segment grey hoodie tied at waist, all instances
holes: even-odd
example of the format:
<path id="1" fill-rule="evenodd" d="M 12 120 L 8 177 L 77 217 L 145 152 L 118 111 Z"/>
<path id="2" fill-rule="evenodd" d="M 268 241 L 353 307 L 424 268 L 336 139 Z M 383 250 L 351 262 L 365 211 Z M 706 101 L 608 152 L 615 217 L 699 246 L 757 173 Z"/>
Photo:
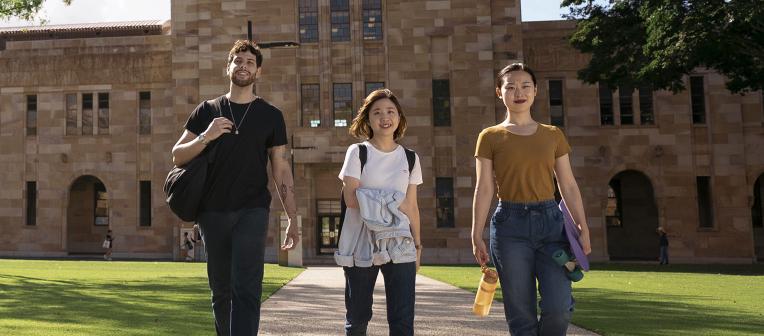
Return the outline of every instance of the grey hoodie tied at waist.
<path id="1" fill-rule="evenodd" d="M 416 262 L 416 251 L 410 229 L 410 220 L 399 208 L 405 198 L 405 194 L 398 191 L 362 188 L 357 188 L 356 193 L 360 209 L 348 208 L 344 220 L 338 250 L 335 254 L 335 260 L 338 265 L 345 266 L 371 267 L 373 265 L 382 265 L 390 262 L 397 263 Z"/>

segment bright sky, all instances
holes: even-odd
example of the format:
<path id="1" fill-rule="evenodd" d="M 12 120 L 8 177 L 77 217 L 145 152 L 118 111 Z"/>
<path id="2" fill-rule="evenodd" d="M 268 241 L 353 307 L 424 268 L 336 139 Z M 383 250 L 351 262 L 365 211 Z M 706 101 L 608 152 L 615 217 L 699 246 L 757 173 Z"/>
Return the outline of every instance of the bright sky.
<path id="1" fill-rule="evenodd" d="M 170 19 L 170 0 L 73 0 L 71 6 L 65 6 L 61 0 L 45 0 L 41 13 L 48 21 L 49 25 L 61 24 L 106 22 L 163 19 Z M 522 21 L 532 21 L 555 20 L 561 19 L 561 15 L 567 11 L 559 9 L 560 0 L 521 0 L 522 16 Z M 5 27 L 37 25 L 29 22 L 12 19 L 7 21 L 0 21 L 0 26 Z"/>

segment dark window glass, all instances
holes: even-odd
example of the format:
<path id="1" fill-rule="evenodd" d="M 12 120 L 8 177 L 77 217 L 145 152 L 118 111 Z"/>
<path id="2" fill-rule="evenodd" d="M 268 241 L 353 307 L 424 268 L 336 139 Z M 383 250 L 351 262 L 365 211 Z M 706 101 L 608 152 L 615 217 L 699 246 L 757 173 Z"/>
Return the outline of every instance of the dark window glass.
<path id="1" fill-rule="evenodd" d="M 348 41 L 350 40 L 350 21 L 349 0 L 331 0 L 331 40 L 335 42 Z"/>
<path id="2" fill-rule="evenodd" d="M 333 108 L 334 119 L 333 117 L 335 127 L 348 127 L 352 119 L 352 83 L 335 83 L 333 89 L 333 103 L 334 109 Z"/>
<path id="3" fill-rule="evenodd" d="M 620 115 L 621 125 L 634 125 L 634 116 L 632 94 L 635 88 L 627 86 L 619 86 L 619 97 Z"/>
<path id="4" fill-rule="evenodd" d="M 365 83 L 365 91 L 367 96 L 372 92 L 378 89 L 384 88 L 384 82 L 369 82 Z"/>
<path id="5" fill-rule="evenodd" d="M 450 94 L 450 85 L 449 80 L 432 80 L 432 92 L 433 116 L 434 126 L 451 126 Z"/>
<path id="6" fill-rule="evenodd" d="M 697 176 L 696 180 L 697 184 L 697 196 L 699 215 L 699 227 L 704 228 L 713 228 L 713 208 L 711 192 L 710 176 Z"/>
<path id="7" fill-rule="evenodd" d="M 108 134 L 109 130 L 109 93 L 98 93 L 98 134 Z"/>
<path id="8" fill-rule="evenodd" d="M 314 42 L 318 41 L 318 0 L 299 0 L 299 26 L 300 42 L 305 43 Z"/>
<path id="9" fill-rule="evenodd" d="M 82 95 L 82 135 L 93 135 L 93 93 L 87 93 Z"/>
<path id="10" fill-rule="evenodd" d="M 599 101 L 600 111 L 601 125 L 614 125 L 613 107 L 613 103 L 612 92 L 608 86 L 603 83 L 599 83 Z"/>
<path id="11" fill-rule="evenodd" d="M 151 181 L 147 181 L 143 180 L 145 181 L 140 181 L 139 187 L 140 207 L 140 220 L 139 225 L 144 227 L 148 227 L 152 225 L 151 218 L 152 201 L 151 192 Z"/>
<path id="12" fill-rule="evenodd" d="M 139 133 L 143 135 L 151 134 L 151 92 L 139 92 Z"/>
<path id="13" fill-rule="evenodd" d="M 382 23 L 382 7 L 381 0 L 363 0 L 362 6 L 363 16 L 363 40 L 381 40 L 383 36 Z"/>
<path id="14" fill-rule="evenodd" d="M 26 225 L 32 226 L 36 225 L 36 204 L 37 198 L 36 181 L 26 181 L 26 192 L 27 196 L 26 211 Z"/>
<path id="15" fill-rule="evenodd" d="M 451 228 L 455 227 L 454 212 L 454 197 L 453 178 L 449 177 L 436 177 L 436 210 L 437 228 Z"/>
<path id="16" fill-rule="evenodd" d="M 26 128 L 26 135 L 31 136 L 37 135 L 37 95 L 28 95 L 27 98 Z"/>
<path id="17" fill-rule="evenodd" d="M 320 97 L 319 84 L 303 84 L 301 87 L 301 93 L 302 127 L 318 127 L 321 125 L 320 110 Z"/>
<path id="18" fill-rule="evenodd" d="M 549 80 L 549 93 L 550 115 L 550 120 L 551 124 L 560 127 L 564 127 L 564 119 L 563 96 L 563 80 Z"/>
<path id="19" fill-rule="evenodd" d="M 653 91 L 652 87 L 648 85 L 649 86 L 643 86 L 639 88 L 640 117 L 640 123 L 643 125 L 653 125 L 655 121 L 653 109 Z"/>
<path id="20" fill-rule="evenodd" d="M 704 80 L 702 76 L 691 76 L 690 79 L 690 89 L 691 101 L 692 119 L 694 124 L 705 124 L 706 120 L 705 101 L 704 84 Z"/>

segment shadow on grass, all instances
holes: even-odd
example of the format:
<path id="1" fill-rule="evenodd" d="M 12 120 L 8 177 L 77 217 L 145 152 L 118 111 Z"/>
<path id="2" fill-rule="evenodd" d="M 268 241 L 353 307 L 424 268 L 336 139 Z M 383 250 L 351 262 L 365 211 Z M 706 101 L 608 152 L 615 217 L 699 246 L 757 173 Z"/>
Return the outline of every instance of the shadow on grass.
<path id="1" fill-rule="evenodd" d="M 44 334 L 69 335 L 61 330 L 38 330 L 33 325 L 40 322 L 42 329 L 54 324 L 56 329 L 76 330 L 70 334 L 87 335 L 112 335 L 117 333 L 129 335 L 209 335 L 214 329 L 211 311 L 210 294 L 206 277 L 162 277 L 149 280 L 97 280 L 85 282 L 70 280 L 55 280 L 0 274 L 0 315 L 4 317 L 0 322 L 0 331 L 4 327 L 14 329 L 13 325 L 31 325 L 32 330 L 21 326 L 17 333 Z M 263 287 L 263 299 L 282 286 L 281 282 L 264 280 Z"/>
<path id="2" fill-rule="evenodd" d="M 617 263 L 596 263 L 591 266 L 591 270 L 598 271 L 640 272 L 656 272 L 685 273 L 710 274 L 736 275 L 745 276 L 755 276 L 764 275 L 764 264 L 738 264 L 730 265 L 708 264 L 671 264 L 667 265 L 647 264 Z"/>
<path id="3" fill-rule="evenodd" d="M 764 327 L 764 315 L 747 311 L 721 308 L 710 309 L 706 305 L 686 303 L 698 299 L 698 296 L 638 293 L 605 289 L 577 288 L 573 291 L 577 302 L 573 322 L 586 328 L 607 335 L 760 335 Z"/>

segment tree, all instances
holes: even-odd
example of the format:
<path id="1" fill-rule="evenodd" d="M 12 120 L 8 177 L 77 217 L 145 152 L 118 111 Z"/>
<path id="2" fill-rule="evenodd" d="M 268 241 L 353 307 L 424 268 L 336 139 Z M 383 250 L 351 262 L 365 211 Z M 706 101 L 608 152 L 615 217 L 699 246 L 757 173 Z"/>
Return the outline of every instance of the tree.
<path id="1" fill-rule="evenodd" d="M 667 89 L 677 93 L 685 88 L 682 78 L 698 67 L 713 69 L 729 78 L 725 86 L 733 93 L 742 93 L 764 89 L 764 4 L 759 0 L 618 0 L 605 4 L 598 4 L 591 0 L 563 0 L 560 7 L 569 7 L 570 13 L 567 18 L 577 20 L 577 27 L 570 40 L 573 47 L 592 56 L 590 63 L 578 72 L 579 79 L 591 84 L 603 82 L 610 86 L 650 84 L 656 89 Z"/>
<path id="2" fill-rule="evenodd" d="M 0 0 L 0 20 L 5 20 L 14 17 L 24 20 L 30 21 L 35 19 L 42 6 L 44 0 Z M 66 5 L 70 5 L 72 0 L 62 0 Z"/>

